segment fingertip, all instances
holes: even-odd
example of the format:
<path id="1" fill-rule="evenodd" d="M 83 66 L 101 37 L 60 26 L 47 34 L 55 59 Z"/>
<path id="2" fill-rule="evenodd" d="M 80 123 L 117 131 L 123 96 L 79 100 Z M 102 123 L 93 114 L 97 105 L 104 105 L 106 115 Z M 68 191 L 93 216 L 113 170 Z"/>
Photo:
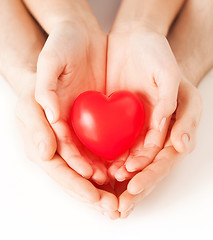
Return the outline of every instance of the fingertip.
<path id="1" fill-rule="evenodd" d="M 129 157 L 125 165 L 125 166 L 127 170 L 127 171 L 131 173 L 131 172 L 135 172 L 137 170 L 135 166 L 134 159 L 132 156 L 129 156 Z"/>
<path id="2" fill-rule="evenodd" d="M 127 190 L 130 194 L 135 195 L 136 195 L 142 192 L 144 189 L 141 185 L 141 184 L 136 181 L 133 181 L 134 179 L 130 181 L 127 187 Z"/>
<path id="3" fill-rule="evenodd" d="M 182 140 L 185 150 L 187 150 L 189 148 L 190 138 L 189 134 L 185 133 L 182 135 Z"/>
<path id="4" fill-rule="evenodd" d="M 78 171 L 78 173 L 83 177 L 86 179 L 89 179 L 93 176 L 94 172 L 93 168 L 88 164 L 88 165 L 81 169 L 81 167 Z"/>
<path id="5" fill-rule="evenodd" d="M 171 140 L 172 144 L 177 152 L 181 153 L 188 152 L 190 147 L 190 135 L 187 133 L 177 134 L 175 130 L 173 130 L 171 134 Z"/>
<path id="6" fill-rule="evenodd" d="M 47 119 L 50 124 L 54 124 L 58 121 L 60 117 L 60 113 L 59 109 L 58 104 L 54 104 L 56 105 L 53 107 L 45 107 L 44 109 L 45 115 Z M 52 110 L 53 109 L 55 110 Z"/>
<path id="7" fill-rule="evenodd" d="M 49 123 L 52 124 L 56 123 L 59 120 L 60 116 L 60 107 L 58 98 L 55 92 L 53 91 L 50 92 L 46 91 L 48 92 L 41 91 L 43 92 L 36 91 L 35 98 L 36 100 L 40 105 L 43 109 L 46 117 Z"/>
<path id="8" fill-rule="evenodd" d="M 46 108 L 45 110 L 44 108 L 46 119 L 47 117 L 48 122 L 52 124 L 53 122 L 54 124 L 54 116 L 52 110 L 50 108 Z"/>
<path id="9" fill-rule="evenodd" d="M 108 169 L 108 173 L 111 178 L 115 179 L 115 176 L 117 172 L 123 164 L 123 161 L 119 161 L 117 162 L 113 162 L 112 164 Z"/>
<path id="10" fill-rule="evenodd" d="M 167 101 L 163 100 L 160 101 L 155 108 L 153 115 L 154 123 L 154 127 L 160 131 L 160 133 L 163 129 L 165 125 L 166 121 L 175 111 L 177 107 L 177 100 L 174 101 L 174 100 L 170 102 L 169 99 Z"/>

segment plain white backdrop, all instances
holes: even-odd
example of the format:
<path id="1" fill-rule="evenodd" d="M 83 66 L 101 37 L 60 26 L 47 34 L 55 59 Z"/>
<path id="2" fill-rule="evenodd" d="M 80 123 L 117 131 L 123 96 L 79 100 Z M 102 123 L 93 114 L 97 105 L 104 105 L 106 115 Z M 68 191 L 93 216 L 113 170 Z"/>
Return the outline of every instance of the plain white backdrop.
<path id="1" fill-rule="evenodd" d="M 16 97 L 4 79 L 0 77 L 0 107 L 1 111 L 0 124 L 0 149 L 1 153 L 0 172 L 0 239 L 4 240 L 23 239 L 21 240 L 68 239 L 153 239 L 213 239 L 212 229 L 213 225 L 213 159 L 212 155 L 213 145 L 213 70 L 205 78 L 198 88 L 203 98 L 204 110 L 197 137 L 197 146 L 193 153 L 187 156 L 175 170 L 141 203 L 127 219 L 112 221 L 77 200 L 71 198 L 63 192 L 63 190 L 38 167 L 27 159 L 24 153 L 22 141 L 16 126 L 14 112 Z M 119 0 L 89 0 L 104 30 L 108 30 L 119 4 Z"/>

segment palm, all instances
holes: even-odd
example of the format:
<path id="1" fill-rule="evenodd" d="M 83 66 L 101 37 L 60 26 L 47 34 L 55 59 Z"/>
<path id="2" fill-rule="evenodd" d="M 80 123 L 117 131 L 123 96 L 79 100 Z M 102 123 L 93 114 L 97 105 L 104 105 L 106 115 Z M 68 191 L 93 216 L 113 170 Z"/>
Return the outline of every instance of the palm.
<path id="1" fill-rule="evenodd" d="M 138 139 L 134 146 L 130 149 L 129 156 L 135 158 L 135 162 L 138 161 L 138 165 L 142 169 L 152 161 L 163 145 L 166 133 L 166 128 L 161 132 L 154 129 L 153 113 L 158 102 L 158 97 L 159 89 L 156 83 L 162 64 L 161 59 L 162 51 L 165 51 L 164 43 L 164 39 L 159 37 L 156 41 L 157 46 L 153 45 L 155 42 L 150 45 L 151 38 L 156 38 L 156 36 L 148 36 L 148 40 L 141 33 L 135 33 L 132 35 L 124 35 L 120 34 L 112 37 L 109 43 L 108 62 L 107 92 L 110 93 L 117 90 L 125 89 L 134 92 L 139 95 L 144 104 L 146 116 L 144 127 L 140 137 Z M 160 51 L 158 45 L 164 45 Z M 123 172 L 123 176 L 127 177 L 127 173 Z M 146 143 L 146 148 L 145 150 L 144 143 Z M 119 166 L 123 166 L 122 162 Z M 125 171 L 124 167 L 121 168 Z"/>
<path id="2" fill-rule="evenodd" d="M 100 184 L 104 183 L 107 177 L 105 165 L 97 162 L 97 157 L 93 156 L 89 151 L 85 149 L 83 145 L 79 142 L 70 126 L 70 116 L 72 104 L 77 96 L 81 93 L 88 90 L 94 90 L 103 92 L 105 87 L 105 81 L 106 37 L 102 34 L 92 34 L 89 36 L 84 30 L 73 27 L 71 28 L 60 29 L 52 33 L 47 41 L 46 46 L 51 49 L 51 52 L 54 53 L 54 60 L 57 67 L 57 80 L 56 82 L 57 86 L 55 91 L 59 105 L 60 113 L 60 117 L 58 121 L 51 125 L 56 135 L 58 144 L 57 150 L 59 153 L 71 167 L 75 166 L 77 171 L 81 171 L 83 167 L 81 163 L 84 165 L 85 172 L 87 168 L 85 163 L 72 160 L 70 160 L 76 158 L 76 146 L 82 157 L 89 162 L 93 169 L 93 180 Z"/>

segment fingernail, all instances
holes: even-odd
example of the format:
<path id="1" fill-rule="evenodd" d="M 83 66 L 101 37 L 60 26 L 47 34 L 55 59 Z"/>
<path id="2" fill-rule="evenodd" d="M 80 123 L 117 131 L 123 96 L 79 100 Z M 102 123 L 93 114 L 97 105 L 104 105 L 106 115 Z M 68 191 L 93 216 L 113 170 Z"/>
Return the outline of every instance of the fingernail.
<path id="1" fill-rule="evenodd" d="M 52 111 L 48 108 L 45 109 L 45 114 L 50 124 L 51 123 L 52 123 L 54 118 L 53 115 Z"/>
<path id="2" fill-rule="evenodd" d="M 130 172 L 135 172 L 137 169 L 133 166 L 129 164 L 127 164 L 126 167 L 127 171 Z"/>
<path id="3" fill-rule="evenodd" d="M 118 182 L 122 182 L 126 180 L 126 178 L 116 178 Z"/>
<path id="4" fill-rule="evenodd" d="M 131 206 L 125 211 L 127 212 L 132 211 L 134 208 L 134 204 L 129 205 Z"/>
<path id="5" fill-rule="evenodd" d="M 41 158 L 44 159 L 46 147 L 45 141 L 44 143 L 43 141 L 39 143 L 39 148 L 38 146 L 39 153 Z"/>
<path id="6" fill-rule="evenodd" d="M 141 193 L 141 191 L 142 193 L 144 189 L 140 189 L 138 192 L 134 193 L 136 195 Z"/>
<path id="7" fill-rule="evenodd" d="M 159 126 L 160 133 L 163 129 L 166 121 L 166 120 L 165 116 L 161 121 L 160 125 Z"/>
<path id="8" fill-rule="evenodd" d="M 183 134 L 182 139 L 183 142 L 186 148 L 188 147 L 190 139 L 188 134 Z"/>

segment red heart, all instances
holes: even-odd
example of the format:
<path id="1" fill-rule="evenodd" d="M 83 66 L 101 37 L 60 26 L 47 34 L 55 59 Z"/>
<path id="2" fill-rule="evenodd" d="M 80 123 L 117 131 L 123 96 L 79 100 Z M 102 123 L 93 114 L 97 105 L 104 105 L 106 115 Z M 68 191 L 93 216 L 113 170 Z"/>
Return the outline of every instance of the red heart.
<path id="1" fill-rule="evenodd" d="M 71 114 L 71 120 L 74 131 L 80 140 L 88 149 L 104 159 L 111 160 L 116 158 L 130 148 L 140 133 L 143 127 L 145 118 L 145 114 L 143 105 L 139 97 L 128 91 L 119 91 L 113 93 L 108 97 L 99 92 L 93 91 L 88 91 L 79 95 L 74 102 Z"/>

